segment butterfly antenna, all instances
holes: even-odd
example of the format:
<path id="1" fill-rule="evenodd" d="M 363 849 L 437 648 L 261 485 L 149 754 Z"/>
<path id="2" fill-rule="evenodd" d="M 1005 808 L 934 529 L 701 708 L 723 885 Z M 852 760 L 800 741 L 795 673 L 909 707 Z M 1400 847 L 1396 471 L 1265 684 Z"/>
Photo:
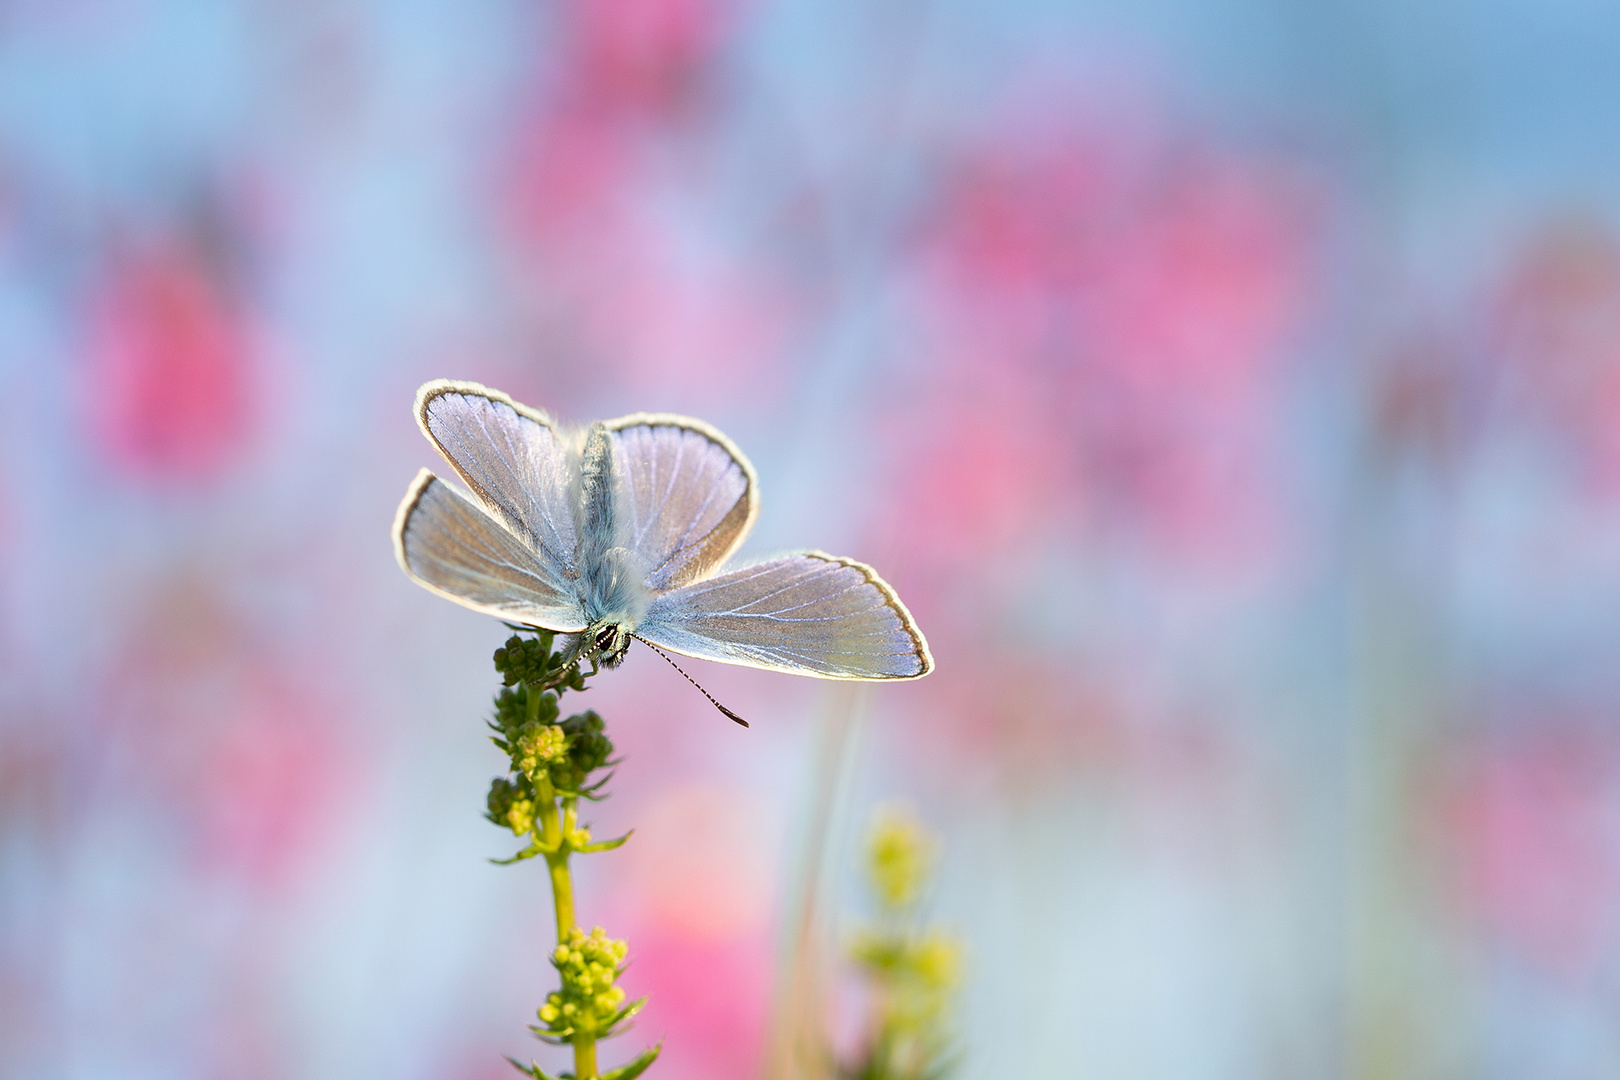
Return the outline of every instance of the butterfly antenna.
<path id="1" fill-rule="evenodd" d="M 717 709 L 730 719 L 745 728 L 750 726 L 747 721 L 720 703 L 689 675 L 664 651 L 649 641 L 636 635 L 636 639 L 641 641 L 661 656 L 708 699 Z"/>

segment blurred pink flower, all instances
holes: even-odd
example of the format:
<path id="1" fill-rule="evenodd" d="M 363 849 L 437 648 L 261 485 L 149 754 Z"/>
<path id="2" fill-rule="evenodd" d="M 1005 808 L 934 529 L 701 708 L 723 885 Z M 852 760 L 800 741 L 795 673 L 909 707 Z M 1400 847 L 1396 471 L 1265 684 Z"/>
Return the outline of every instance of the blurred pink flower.
<path id="1" fill-rule="evenodd" d="M 333 734 L 335 719 L 283 673 L 267 667 L 241 688 L 229 722 L 210 743 L 193 791 L 206 823 L 198 836 L 198 853 L 205 865 L 229 868 L 262 885 L 277 885 L 290 877 L 329 831 L 328 815 L 339 811 L 341 786 L 354 777 L 346 775 L 347 757 Z"/>
<path id="2" fill-rule="evenodd" d="M 768 933 L 756 932 L 740 938 L 682 938 L 638 930 L 631 939 L 631 967 L 622 981 L 632 996 L 650 995 L 651 1000 L 636 1031 L 650 1039 L 667 1038 L 657 1069 L 668 1080 L 744 1080 L 758 1075 L 770 1002 L 772 946 Z"/>
<path id="3" fill-rule="evenodd" d="M 649 162 L 645 156 L 662 132 L 699 103 L 696 95 L 733 26 L 736 4 L 719 0 L 627 0 L 607 6 L 585 0 L 570 0 L 562 9 L 561 70 L 551 76 L 545 95 L 520 135 L 515 156 L 519 218 L 529 229 L 549 235 L 572 228 L 595 230 Z"/>
<path id="4" fill-rule="evenodd" d="M 90 335 L 85 367 L 85 393 L 96 443 L 120 470 L 139 476 L 186 480 L 210 477 L 241 454 L 251 436 L 254 342 L 247 323 L 198 245 L 174 235 L 116 254 L 90 311 Z"/>
<path id="5" fill-rule="evenodd" d="M 122 798 L 137 799 L 171 814 L 199 869 L 236 874 L 261 889 L 274 890 L 291 882 L 331 834 L 331 815 L 341 812 L 346 787 L 355 781 L 338 717 L 314 694 L 308 672 L 293 670 L 229 611 L 208 581 L 184 577 L 167 581 L 144 611 L 139 632 L 130 636 L 105 672 L 98 710 L 110 750 L 111 782 Z"/>
<path id="6" fill-rule="evenodd" d="M 935 761 L 927 774 L 948 779 L 953 791 L 983 798 L 1005 798 L 1072 786 L 1077 776 L 1120 773 L 1130 767 L 1134 742 L 1128 713 L 1120 699 L 1121 687 L 1106 674 L 1082 671 L 1070 654 L 1055 659 L 1035 645 L 1021 648 L 1018 642 L 997 641 L 949 622 L 929 630 L 940 672 L 917 687 L 917 704 L 902 717 L 908 722 L 898 737 L 918 759 Z"/>
<path id="7" fill-rule="evenodd" d="M 767 927 L 774 894 L 771 809 L 745 787 L 695 779 L 662 787 L 638 808 L 636 842 L 623 848 L 612 869 L 626 914 L 637 922 L 652 925 L 670 937 L 707 940 L 747 936 Z"/>
<path id="8" fill-rule="evenodd" d="M 907 551 L 913 574 L 975 566 L 989 552 L 1008 553 L 1046 542 L 1054 528 L 1075 525 L 1086 503 L 1085 479 L 1067 450 L 1074 436 L 1038 378 L 1018 366 L 978 379 L 961 367 L 948 366 L 910 397 L 906 408 L 893 410 L 880 428 L 894 476 L 887 485 L 893 496 L 880 501 L 874 527 L 881 537 L 880 550 Z"/>
<path id="9" fill-rule="evenodd" d="M 735 0 L 622 0 L 608 5 L 589 0 L 569 0 L 562 15 L 572 32 L 571 66 L 562 91 L 573 106 L 594 111 L 600 119 L 673 118 L 701 94 L 717 54 L 730 35 L 739 5 Z"/>
<path id="10" fill-rule="evenodd" d="M 631 996 L 651 995 L 638 1030 L 649 1038 L 668 1037 L 658 1069 L 674 1080 L 683 1076 L 708 1080 L 757 1074 L 771 992 L 773 905 L 775 899 L 779 811 L 752 788 L 715 780 L 690 779 L 658 788 L 632 809 L 636 835 L 602 869 L 607 878 L 603 925 L 630 941 L 631 965 L 624 984 Z"/>
<path id="11" fill-rule="evenodd" d="M 1043 444 L 1021 450 L 1021 468 L 1010 470 L 986 456 L 982 466 L 1050 508 L 1054 492 L 1024 478 L 1031 469 L 1143 521 L 1169 549 L 1198 557 L 1245 558 L 1275 539 L 1278 477 L 1275 440 L 1284 347 L 1304 316 L 1312 241 L 1311 198 L 1286 168 L 1217 152 L 1133 151 L 1124 136 L 1079 137 L 1061 130 L 1033 137 L 984 139 L 946 169 L 940 197 L 922 232 L 918 297 L 930 356 L 948 385 L 974 388 L 968 400 L 1019 399 L 1027 429 L 1006 438 Z M 969 499 L 994 485 L 972 483 L 955 517 L 1004 521 L 1004 509 L 982 515 Z"/>
<path id="12" fill-rule="evenodd" d="M 1376 370 L 1370 399 L 1373 463 L 1387 468 L 1410 460 L 1423 463 L 1443 477 L 1449 475 L 1459 463 L 1473 432 L 1470 404 L 1469 355 L 1455 336 L 1427 327 L 1397 341 Z"/>
<path id="13" fill-rule="evenodd" d="M 1554 221 L 1533 237 L 1511 266 L 1491 320 L 1493 349 L 1504 363 L 1504 404 L 1513 412 L 1528 413 L 1574 453 L 1577 467 L 1598 487 L 1611 493 L 1620 490 L 1620 242 L 1606 225 L 1586 219 Z"/>
<path id="14" fill-rule="evenodd" d="M 1440 789 L 1439 824 L 1453 864 L 1459 900 L 1489 934 L 1550 971 L 1572 977 L 1591 972 L 1613 945 L 1620 899 L 1620 744 L 1611 734 L 1554 723 L 1498 743 L 1466 750 Z"/>
<path id="15" fill-rule="evenodd" d="M 521 287 L 538 336 L 554 343 L 563 398 L 584 398 L 596 383 L 632 384 L 651 401 L 704 400 L 727 390 L 774 397 L 785 381 L 777 357 L 798 302 L 782 276 L 733 250 L 724 238 L 704 232 L 709 218 L 702 119 L 713 114 L 714 99 L 701 92 L 718 53 L 732 32 L 738 5 L 707 0 L 632 0 L 624 5 L 573 3 L 562 20 L 572 44 L 543 99 L 516 136 L 504 187 L 521 264 Z"/>

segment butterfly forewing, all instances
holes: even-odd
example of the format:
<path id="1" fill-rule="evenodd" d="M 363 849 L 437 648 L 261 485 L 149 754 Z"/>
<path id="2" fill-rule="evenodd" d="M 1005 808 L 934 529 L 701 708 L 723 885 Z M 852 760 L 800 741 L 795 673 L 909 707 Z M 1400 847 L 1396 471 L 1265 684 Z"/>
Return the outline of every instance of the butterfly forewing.
<path id="1" fill-rule="evenodd" d="M 645 584 L 656 593 L 699 580 L 730 555 L 741 542 L 757 514 L 757 487 L 751 465 L 723 434 L 697 421 L 669 415 L 636 415 L 606 424 L 614 447 L 616 528 L 624 545 L 634 552 L 645 571 Z"/>
<path id="2" fill-rule="evenodd" d="M 440 381 L 425 384 L 418 393 L 417 415 L 424 432 L 436 444 L 474 494 L 516 534 L 524 538 L 553 566 L 558 577 L 572 577 L 577 543 L 570 499 L 571 473 L 569 451 L 547 417 L 516 404 L 502 394 L 473 383 Z"/>
<path id="3" fill-rule="evenodd" d="M 803 552 L 766 561 L 655 596 L 636 633 L 654 644 L 689 656 L 798 674 L 847 679 L 908 679 L 928 674 L 933 664 L 921 633 L 891 589 L 866 565 L 816 552 Z"/>
<path id="4" fill-rule="evenodd" d="M 407 575 L 420 584 L 467 607 L 506 619 L 564 632 L 577 632 L 585 629 L 585 619 L 577 601 L 528 542 L 424 468 L 410 488 L 397 516 L 394 533 L 396 554 Z"/>

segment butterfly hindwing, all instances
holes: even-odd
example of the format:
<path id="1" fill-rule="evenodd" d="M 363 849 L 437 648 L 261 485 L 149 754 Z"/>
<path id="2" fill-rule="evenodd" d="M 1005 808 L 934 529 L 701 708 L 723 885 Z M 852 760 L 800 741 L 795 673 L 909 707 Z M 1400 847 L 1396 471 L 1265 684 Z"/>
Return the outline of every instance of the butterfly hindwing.
<path id="1" fill-rule="evenodd" d="M 775 558 L 685 586 L 654 597 L 636 633 L 657 646 L 692 657 L 824 678 L 872 680 L 917 678 L 928 673 L 934 666 L 924 638 L 892 589 L 867 565 L 817 552 L 802 552 Z"/>
<path id="2" fill-rule="evenodd" d="M 394 533 L 396 557 L 408 576 L 419 584 L 462 605 L 484 613 L 561 632 L 579 632 L 586 626 L 584 615 L 572 593 L 559 587 L 535 550 L 502 523 L 424 468 L 408 491 L 396 518 Z"/>
<path id="3" fill-rule="evenodd" d="M 418 392 L 416 410 L 419 424 L 479 500 L 515 534 L 527 540 L 546 563 L 551 579 L 559 586 L 572 577 L 577 546 L 571 496 L 571 453 L 549 418 L 477 383 L 440 380 L 425 384 Z"/>
<path id="4" fill-rule="evenodd" d="M 751 464 L 723 434 L 697 420 L 665 414 L 637 414 L 606 423 L 605 427 L 613 444 L 615 496 L 614 514 L 617 533 L 644 569 L 646 586 L 657 593 L 699 580 L 722 562 L 739 546 L 758 512 L 757 485 Z"/>

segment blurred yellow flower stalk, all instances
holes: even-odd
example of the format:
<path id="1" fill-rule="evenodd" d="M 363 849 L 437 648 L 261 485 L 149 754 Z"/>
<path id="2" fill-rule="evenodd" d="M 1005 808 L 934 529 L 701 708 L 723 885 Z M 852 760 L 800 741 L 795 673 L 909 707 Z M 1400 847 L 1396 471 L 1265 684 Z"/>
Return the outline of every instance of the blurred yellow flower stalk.
<path id="1" fill-rule="evenodd" d="M 877 810 L 867 840 L 865 870 L 879 909 L 875 922 L 855 935 L 848 950 L 871 986 L 872 1000 L 867 1029 L 858 1059 L 839 1071 L 848 1080 L 938 1080 L 956 1064 L 957 1041 L 953 1032 L 952 1006 L 961 975 L 961 944 L 955 936 L 922 923 L 921 910 L 941 844 L 911 814 L 890 805 Z"/>

